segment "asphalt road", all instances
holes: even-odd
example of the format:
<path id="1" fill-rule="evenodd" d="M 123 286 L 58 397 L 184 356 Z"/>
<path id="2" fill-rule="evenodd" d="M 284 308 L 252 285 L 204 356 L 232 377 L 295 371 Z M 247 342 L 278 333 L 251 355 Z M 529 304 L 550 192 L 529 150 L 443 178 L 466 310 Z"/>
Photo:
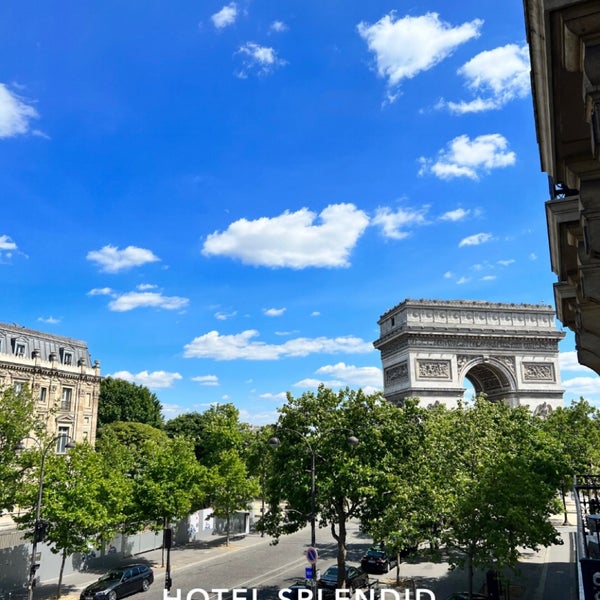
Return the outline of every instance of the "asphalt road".
<path id="1" fill-rule="evenodd" d="M 278 591 L 291 585 L 299 578 L 303 578 L 309 564 L 305 555 L 309 539 L 309 531 L 306 529 L 298 533 L 282 537 L 277 545 L 270 545 L 268 538 L 256 538 L 257 544 L 237 551 L 235 539 L 231 544 L 230 551 L 226 550 L 218 555 L 209 555 L 203 560 L 201 554 L 204 550 L 198 549 L 198 562 L 182 568 L 174 567 L 172 575 L 173 585 L 168 597 L 186 600 L 191 591 L 198 588 L 209 592 L 214 589 L 240 590 L 244 589 L 255 590 L 259 600 L 277 597 Z M 336 545 L 328 530 L 324 529 L 317 532 L 319 558 L 317 566 L 320 570 L 324 570 L 336 561 Z M 370 539 L 361 538 L 357 529 L 351 527 L 349 532 L 353 543 L 348 562 L 356 564 L 363 552 L 370 544 Z M 163 600 L 164 575 L 157 573 L 157 581 L 144 596 L 144 600 Z M 196 592 L 193 597 L 198 600 L 205 600 L 201 592 Z M 218 593 L 211 593 L 208 600 L 218 600 Z M 223 598 L 231 598 L 231 594 L 223 594 Z M 252 600 L 250 590 L 247 596 L 248 600 Z"/>

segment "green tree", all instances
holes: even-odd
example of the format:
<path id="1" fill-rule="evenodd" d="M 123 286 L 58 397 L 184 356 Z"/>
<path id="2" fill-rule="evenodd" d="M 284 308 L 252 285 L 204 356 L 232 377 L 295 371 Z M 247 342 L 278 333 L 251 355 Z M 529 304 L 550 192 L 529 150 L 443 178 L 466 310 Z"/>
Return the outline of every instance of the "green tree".
<path id="1" fill-rule="evenodd" d="M 463 405 L 451 410 L 439 409 L 429 421 L 429 429 L 423 449 L 429 459 L 429 467 L 438 486 L 438 495 L 444 496 L 445 504 L 438 503 L 444 525 L 441 535 L 451 565 L 467 568 L 470 590 L 472 594 L 474 568 L 515 568 L 522 548 L 534 549 L 556 543 L 559 537 L 549 518 L 560 509 L 556 493 L 562 476 L 562 462 L 556 446 L 525 407 L 512 408 L 503 403 L 492 403 L 479 396 L 472 405 Z"/>
<path id="2" fill-rule="evenodd" d="M 134 484 L 134 503 L 138 521 L 154 526 L 165 526 L 171 522 L 182 518 L 201 507 L 206 493 L 206 483 L 207 469 L 198 463 L 195 457 L 192 442 L 183 438 L 166 438 L 161 442 L 149 439 L 142 446 L 136 471 L 133 476 Z"/>
<path id="3" fill-rule="evenodd" d="M 274 431 L 280 443 L 273 452 L 272 466 L 266 482 L 270 508 L 260 523 L 260 528 L 276 537 L 298 530 L 314 517 L 319 527 L 329 527 L 336 542 L 339 579 L 338 586 L 342 588 L 346 557 L 346 531 L 348 520 L 362 517 L 373 497 L 379 493 L 384 480 L 379 474 L 381 458 L 391 451 L 403 455 L 406 440 L 389 434 L 397 428 L 392 418 L 398 414 L 396 408 L 383 400 L 380 394 L 367 395 L 360 391 L 345 389 L 336 393 L 322 385 L 316 393 L 307 392 L 297 399 L 288 393 L 287 402 L 282 408 Z M 358 439 L 358 446 L 349 447 L 348 442 Z M 312 477 L 313 473 L 315 482 L 314 495 L 312 491 Z M 315 503 L 313 514 L 312 499 Z M 287 509 L 282 508 L 285 501 Z"/>
<path id="4" fill-rule="evenodd" d="M 560 484 L 560 491 L 563 505 L 564 525 L 568 524 L 568 516 L 566 504 L 566 494 L 573 489 L 574 480 L 575 476 L 594 472 L 600 462 L 600 423 L 598 411 L 581 397 L 577 402 L 573 401 L 569 407 L 559 407 L 549 414 L 542 422 L 542 426 L 559 446 L 561 455 L 564 462 L 564 475 Z"/>
<path id="5" fill-rule="evenodd" d="M 182 414 L 167 422 L 164 429 L 170 437 L 182 436 L 193 441 L 195 454 L 199 462 L 208 467 L 218 464 L 222 452 L 229 450 L 241 451 L 248 436 L 248 426 L 239 422 L 239 410 L 231 403 L 214 405 L 202 413 L 195 412 Z"/>
<path id="6" fill-rule="evenodd" d="M 100 534 L 109 535 L 120 527 L 125 517 L 125 508 L 132 489 L 131 481 L 121 472 L 108 462 L 87 443 L 77 445 L 64 456 L 48 452 L 44 462 L 43 491 L 40 516 L 45 529 L 46 541 L 50 546 L 51 551 L 61 555 L 57 592 L 60 598 L 64 565 L 67 557 L 76 552 L 85 552 L 90 542 L 97 539 Z M 19 505 L 32 507 L 17 519 L 20 528 L 30 531 L 34 529 L 40 477 L 36 473 L 20 491 Z M 22 459 L 25 464 L 33 464 L 40 468 L 42 447 L 29 450 Z M 45 444 L 53 444 L 51 439 Z"/>
<path id="7" fill-rule="evenodd" d="M 162 406 L 155 394 L 150 391 L 147 387 L 128 382 L 122 379 L 107 377 L 101 381 L 98 408 L 98 427 L 117 421 L 124 421 L 144 423 L 157 428 L 163 428 Z"/>
<path id="8" fill-rule="evenodd" d="M 260 487 L 256 478 L 249 476 L 245 463 L 235 450 L 226 450 L 221 453 L 219 462 L 210 469 L 207 487 L 213 514 L 218 517 L 226 520 L 226 545 L 229 545 L 231 529 L 231 518 L 236 511 L 247 510 L 250 503 L 260 492 Z"/>
<path id="9" fill-rule="evenodd" d="M 4 509 L 12 509 L 15 503 L 14 494 L 21 476 L 21 471 L 18 467 L 17 445 L 34 430 L 36 423 L 34 408 L 34 402 L 28 387 L 24 387 L 21 391 L 17 392 L 11 387 L 0 391 L 0 512 Z"/>

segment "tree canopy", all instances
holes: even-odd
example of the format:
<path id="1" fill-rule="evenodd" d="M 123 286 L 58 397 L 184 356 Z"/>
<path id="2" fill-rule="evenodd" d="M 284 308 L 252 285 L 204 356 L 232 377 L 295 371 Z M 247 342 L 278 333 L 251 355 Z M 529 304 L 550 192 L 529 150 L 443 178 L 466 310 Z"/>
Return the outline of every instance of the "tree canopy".
<path id="1" fill-rule="evenodd" d="M 161 404 L 156 395 L 146 387 L 117 378 L 107 377 L 101 380 L 98 408 L 98 427 L 117 421 L 125 421 L 143 423 L 162 429 L 164 423 Z"/>
<path id="2" fill-rule="evenodd" d="M 21 471 L 18 467 L 17 445 L 34 430 L 36 425 L 36 418 L 34 410 L 34 402 L 28 387 L 24 386 L 22 390 L 17 393 L 11 386 L 0 392 L 0 512 L 5 509 L 12 509 L 15 502 L 14 494 L 21 476 Z"/>
<path id="3" fill-rule="evenodd" d="M 231 403 L 213 405 L 202 413 L 195 412 L 182 414 L 168 421 L 165 426 L 165 430 L 170 437 L 182 436 L 192 441 L 194 445 L 194 451 L 199 462 L 207 467 L 211 467 L 218 464 L 224 451 L 233 450 L 240 452 L 249 436 L 248 426 L 239 422 L 239 410 Z"/>
<path id="4" fill-rule="evenodd" d="M 298 399 L 289 394 L 273 432 L 279 443 L 273 450 L 272 467 L 266 483 L 267 493 L 270 507 L 259 525 L 263 530 L 277 537 L 298 530 L 310 520 L 312 514 L 312 462 L 314 458 L 315 489 L 314 493 L 315 517 L 319 527 L 329 527 L 338 547 L 339 588 L 344 586 L 343 577 L 346 556 L 346 529 L 348 521 L 367 514 L 369 502 L 381 494 L 385 479 L 381 472 L 385 467 L 385 457 L 391 452 L 400 458 L 411 451 L 409 435 L 399 435 L 406 424 L 401 421 L 407 415 L 385 401 L 380 394 L 367 395 L 360 391 L 346 389 L 335 392 L 321 385 L 316 394 L 307 391 Z"/>

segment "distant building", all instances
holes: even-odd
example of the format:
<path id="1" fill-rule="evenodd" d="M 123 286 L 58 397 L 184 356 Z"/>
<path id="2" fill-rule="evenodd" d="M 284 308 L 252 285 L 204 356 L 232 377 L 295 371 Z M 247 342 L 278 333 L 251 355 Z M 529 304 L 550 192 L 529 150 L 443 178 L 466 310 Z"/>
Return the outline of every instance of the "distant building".
<path id="1" fill-rule="evenodd" d="M 62 452 L 67 441 L 80 442 L 87 440 L 93 444 L 95 440 L 101 376 L 99 361 L 92 363 L 89 351 L 85 342 L 28 329 L 17 325 L 0 324 L 0 389 L 12 387 L 18 391 L 28 384 L 36 404 L 37 413 L 47 424 L 49 433 L 60 437 L 57 444 L 57 451 Z"/>
<path id="2" fill-rule="evenodd" d="M 545 305 L 515 304 L 460 300 L 416 300 L 406 299 L 379 318 L 380 336 L 373 344 L 381 353 L 384 378 L 384 395 L 388 401 L 400 405 L 409 397 L 418 397 L 424 407 L 438 403 L 454 407 L 465 393 L 464 380 L 468 380 L 477 395 L 485 393 L 489 401 L 502 401 L 511 406 L 527 406 L 536 414 L 545 414 L 563 404 L 563 390 L 561 386 L 558 356 L 558 344 L 565 334 L 556 329 L 554 309 Z"/>

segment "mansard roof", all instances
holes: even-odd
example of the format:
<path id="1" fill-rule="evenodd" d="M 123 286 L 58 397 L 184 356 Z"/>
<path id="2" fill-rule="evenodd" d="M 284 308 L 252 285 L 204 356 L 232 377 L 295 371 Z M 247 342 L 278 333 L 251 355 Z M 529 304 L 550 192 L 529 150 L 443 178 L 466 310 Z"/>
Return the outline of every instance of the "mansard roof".
<path id="1" fill-rule="evenodd" d="M 86 342 L 26 328 L 17 324 L 10 324 L 0 323 L 0 354 L 7 354 L 27 358 L 33 358 L 37 354 L 42 361 L 49 361 L 54 359 L 63 364 L 74 365 L 82 365 L 88 367 L 92 367 L 91 357 Z"/>

